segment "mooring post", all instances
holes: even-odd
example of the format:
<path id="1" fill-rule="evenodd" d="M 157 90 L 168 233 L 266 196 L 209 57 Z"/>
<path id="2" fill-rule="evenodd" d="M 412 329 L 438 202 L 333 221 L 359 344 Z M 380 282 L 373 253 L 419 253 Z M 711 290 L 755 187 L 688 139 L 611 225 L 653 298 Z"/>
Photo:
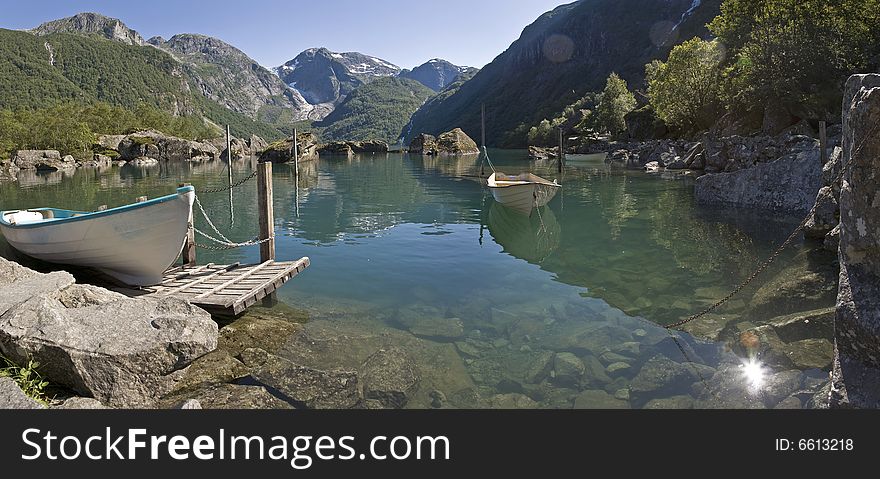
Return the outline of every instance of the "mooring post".
<path id="1" fill-rule="evenodd" d="M 275 259 L 274 213 L 273 206 L 272 165 L 272 161 L 268 161 L 258 163 L 257 168 L 258 193 L 257 197 L 258 201 L 258 206 L 259 238 L 269 240 L 260 244 L 260 261 L 264 262 Z M 273 292 L 261 300 L 264 307 L 273 307 L 277 302 L 277 295 Z"/>
<path id="2" fill-rule="evenodd" d="M 260 256 L 261 262 L 275 259 L 274 221 L 273 200 L 272 173 L 272 162 L 266 161 L 258 164 L 257 174 L 258 184 L 258 204 L 259 236 L 260 240 L 267 239 L 269 240 L 260 244 Z"/>
<path id="3" fill-rule="evenodd" d="M 482 154 L 486 154 L 485 125 L 485 105 L 484 102 L 481 106 L 481 142 Z M 480 166 L 480 172 L 481 176 L 485 176 L 484 167 L 484 159 L 481 159 Z"/>
<path id="4" fill-rule="evenodd" d="M 558 156 L 558 172 L 560 173 L 563 171 L 565 158 L 564 146 L 563 130 L 561 126 L 558 131 L 559 138 L 558 149 L 559 147 Z"/>
<path id="5" fill-rule="evenodd" d="M 827 140 L 826 121 L 819 121 L 819 130 L 820 152 L 821 164 L 824 165 L 828 162 L 827 146 Z"/>
<path id="6" fill-rule="evenodd" d="M 231 140 L 230 127 L 228 124 L 226 127 L 226 146 L 228 166 L 228 182 L 231 187 L 232 182 L 233 182 L 232 161 Z"/>
<path id="7" fill-rule="evenodd" d="M 294 128 L 293 133 L 293 153 L 295 165 L 295 171 L 298 179 L 299 170 L 298 165 L 298 133 L 297 128 Z"/>
<path id="8" fill-rule="evenodd" d="M 187 230 L 182 252 L 182 261 L 183 265 L 192 266 L 196 264 L 196 247 L 195 242 L 194 219 L 192 210 L 190 207 L 187 223 Z M 178 185 L 181 187 L 190 186 L 190 183 L 182 183 Z"/>

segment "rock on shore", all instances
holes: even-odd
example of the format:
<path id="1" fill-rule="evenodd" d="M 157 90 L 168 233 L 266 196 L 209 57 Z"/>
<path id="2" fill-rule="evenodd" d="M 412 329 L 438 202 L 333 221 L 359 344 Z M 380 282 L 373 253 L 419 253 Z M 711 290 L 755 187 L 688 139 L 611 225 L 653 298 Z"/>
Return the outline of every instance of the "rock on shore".
<path id="1" fill-rule="evenodd" d="M 294 160 L 293 149 L 293 136 L 288 138 L 274 142 L 266 146 L 265 150 L 259 156 L 260 161 L 270 161 L 274 163 L 287 163 Z M 298 132 L 297 137 L 298 148 L 297 152 L 300 161 L 308 161 L 318 159 L 318 144 L 317 137 L 313 134 L 309 132 Z"/>
<path id="2" fill-rule="evenodd" d="M 476 143 L 460 128 L 455 128 L 436 137 L 426 134 L 417 135 L 410 143 L 409 148 L 409 153 L 428 155 L 456 155 L 479 154 L 480 150 Z"/>
<path id="3" fill-rule="evenodd" d="M 840 196 L 840 234 L 839 253 L 841 268 L 835 323 L 835 346 L 831 401 L 831 405 L 841 407 L 880 408 L 880 207 L 880 179 L 876 173 L 880 168 L 880 137 L 876 134 L 880 122 L 880 74 L 853 75 L 847 82 L 844 95 L 843 112 L 844 136 L 842 165 L 845 169 Z"/>
<path id="4" fill-rule="evenodd" d="M 781 211 L 806 212 L 811 209 L 821 185 L 822 167 L 818 148 L 814 146 L 784 156 L 772 162 L 758 164 L 753 167 L 730 172 L 702 176 L 695 181 L 695 196 L 698 202 L 705 204 L 723 204 Z"/>
<path id="5" fill-rule="evenodd" d="M 109 406 L 130 408 L 151 407 L 159 397 L 170 390 L 192 361 L 216 347 L 218 334 L 217 326 L 208 313 L 181 300 L 170 298 L 161 299 L 131 298 L 94 286 L 76 284 L 72 275 L 61 271 L 43 275 L 0 257 L 0 352 L 14 362 L 21 364 L 32 358 L 41 364 L 40 372 L 50 382 L 65 386 L 82 395 L 95 398 Z"/>
<path id="6" fill-rule="evenodd" d="M 387 142 L 380 140 L 368 140 L 364 141 L 336 141 L 321 145 L 318 150 L 320 154 L 339 155 L 366 154 L 379 153 L 386 153 L 390 150 Z"/>

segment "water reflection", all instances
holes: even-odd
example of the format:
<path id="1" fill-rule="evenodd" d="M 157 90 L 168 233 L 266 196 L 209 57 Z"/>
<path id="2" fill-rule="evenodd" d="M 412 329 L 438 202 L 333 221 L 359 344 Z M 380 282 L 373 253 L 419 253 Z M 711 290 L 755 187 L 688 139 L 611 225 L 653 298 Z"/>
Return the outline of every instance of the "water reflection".
<path id="1" fill-rule="evenodd" d="M 521 259 L 538 264 L 543 264 L 544 260 L 560 246 L 561 228 L 552 209 L 544 207 L 536 211 L 530 216 L 526 216 L 499 203 L 491 201 L 488 207 L 487 221 L 488 229 L 494 241 L 502 246 L 504 252 Z"/>

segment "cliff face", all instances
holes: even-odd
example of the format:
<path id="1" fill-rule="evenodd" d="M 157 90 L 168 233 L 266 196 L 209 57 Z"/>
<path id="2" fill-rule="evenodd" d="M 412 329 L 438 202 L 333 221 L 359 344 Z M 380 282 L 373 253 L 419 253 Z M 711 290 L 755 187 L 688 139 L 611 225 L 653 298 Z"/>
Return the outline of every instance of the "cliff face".
<path id="1" fill-rule="evenodd" d="M 839 256 L 841 268 L 835 322 L 835 355 L 832 376 L 831 405 L 839 407 L 880 408 L 880 208 L 880 177 L 876 174 L 880 169 L 880 137 L 877 133 L 880 126 L 880 74 L 851 76 L 845 88 L 843 108 L 843 163 L 844 173 L 840 195 L 840 231 Z"/>
<path id="2" fill-rule="evenodd" d="M 316 109 L 308 104 L 299 93 L 283 84 L 278 77 L 236 48 L 216 38 L 194 34 L 179 34 L 166 41 L 160 37 L 150 38 L 149 44 L 168 52 L 184 64 L 188 74 L 204 95 L 231 110 L 255 117 L 268 106 L 290 110 L 294 120 L 312 119 Z"/>
<path id="3" fill-rule="evenodd" d="M 118 19 L 106 17 L 96 13 L 80 13 L 73 16 L 48 22 L 31 30 L 31 32 L 41 36 L 54 33 L 73 33 L 98 35 L 113 40 L 128 44 L 141 46 L 146 43 L 139 33 L 129 28 Z"/>
<path id="4" fill-rule="evenodd" d="M 525 141 L 524 131 L 519 137 L 513 133 L 518 127 L 527 128 L 556 113 L 589 91 L 601 90 L 609 74 L 615 71 L 633 87 L 643 82 L 645 64 L 668 53 L 672 45 L 695 36 L 709 35 L 704 24 L 718 13 L 721 0 L 627 0 L 581 0 L 558 8 L 543 15 L 523 30 L 521 37 L 456 92 L 442 101 L 429 104 L 414 119 L 412 134 L 425 133 L 435 134 L 460 125 L 471 136 L 478 135 L 480 126 L 480 104 L 485 103 L 487 111 L 487 141 L 494 145 L 516 145 Z"/>

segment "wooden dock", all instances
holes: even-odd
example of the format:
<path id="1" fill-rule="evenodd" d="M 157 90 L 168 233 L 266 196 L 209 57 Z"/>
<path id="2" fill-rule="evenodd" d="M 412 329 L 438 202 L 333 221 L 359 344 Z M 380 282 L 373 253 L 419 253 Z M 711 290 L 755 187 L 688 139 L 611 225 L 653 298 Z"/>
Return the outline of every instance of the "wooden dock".
<path id="1" fill-rule="evenodd" d="M 282 285 L 309 266 L 310 262 L 307 256 L 296 261 L 286 262 L 266 261 L 260 264 L 244 265 L 237 263 L 229 265 L 219 265 L 211 263 L 197 266 L 184 265 L 167 270 L 161 284 L 132 290 L 117 290 L 131 296 L 175 297 L 187 300 L 214 315 L 234 316 L 242 313 L 245 309 L 272 294 Z"/>

